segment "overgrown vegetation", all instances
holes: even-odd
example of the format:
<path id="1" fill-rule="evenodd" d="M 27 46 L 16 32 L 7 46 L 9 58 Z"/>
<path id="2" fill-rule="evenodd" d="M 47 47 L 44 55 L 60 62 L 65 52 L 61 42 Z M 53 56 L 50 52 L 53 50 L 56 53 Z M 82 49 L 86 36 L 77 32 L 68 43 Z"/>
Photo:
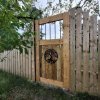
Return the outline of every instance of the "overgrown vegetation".
<path id="1" fill-rule="evenodd" d="M 26 53 L 27 53 L 27 49 L 25 48 L 33 46 L 32 45 L 32 40 L 29 38 L 31 37 L 32 39 L 32 37 L 34 34 L 34 32 L 32 32 L 32 27 L 34 18 L 35 19 L 37 19 L 41 17 L 42 12 L 36 8 L 32 6 L 32 0 L 0 0 L 0 52 L 4 52 L 2 51 L 6 50 L 19 49 L 21 53 L 24 47 Z"/>
<path id="2" fill-rule="evenodd" d="M 36 83 L 30 82 L 23 78 L 17 77 L 19 76 L 14 76 L 11 74 L 1 71 L 0 72 L 0 100 L 100 100 L 100 98 L 99 97 L 91 96 L 86 93 L 83 94 L 79 93 L 73 94 L 67 91 L 63 91 L 63 90 L 59 88 L 49 87 L 41 85 L 38 83 Z"/>

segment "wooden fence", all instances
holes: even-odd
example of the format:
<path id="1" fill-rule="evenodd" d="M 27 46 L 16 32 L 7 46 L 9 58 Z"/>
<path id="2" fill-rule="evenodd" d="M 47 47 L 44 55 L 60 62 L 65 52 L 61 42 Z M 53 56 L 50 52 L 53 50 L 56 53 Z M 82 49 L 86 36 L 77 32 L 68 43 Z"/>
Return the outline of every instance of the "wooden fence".
<path id="1" fill-rule="evenodd" d="M 89 16 L 89 11 L 83 12 L 82 11 L 81 7 L 80 9 L 71 9 L 70 12 L 70 55 L 71 73 L 71 86 L 72 90 L 75 90 L 81 92 L 88 92 L 92 94 L 99 94 L 100 96 L 100 19 L 98 22 L 97 20 L 97 16 L 95 15 Z"/>
<path id="2" fill-rule="evenodd" d="M 15 75 L 21 76 L 27 78 L 27 79 L 35 81 L 35 68 L 34 64 L 35 66 L 34 59 L 34 48 L 29 48 L 28 51 L 30 53 L 26 54 L 25 53 L 24 49 L 22 54 L 21 52 L 20 54 L 20 51 L 15 49 L 11 51 L 5 51 L 2 53 L 0 55 L 1 60 L 0 65 L 0 69 L 2 69 L 4 71 L 11 73 Z"/>
<path id="3" fill-rule="evenodd" d="M 87 92 L 93 94 L 100 95 L 100 20 L 97 20 L 97 16 L 95 15 L 89 16 L 89 11 L 83 12 L 81 8 L 79 9 L 72 9 L 69 11 L 70 17 L 70 37 L 69 41 L 70 45 L 70 67 L 71 65 L 70 76 L 71 89 L 72 91 Z M 12 73 L 16 75 L 23 76 L 31 80 L 35 80 L 35 64 L 34 47 L 28 49 L 29 53 L 27 56 L 23 50 L 23 53 L 21 55 L 18 50 L 6 51 L 5 52 L 0 54 L 0 58 L 1 58 L 5 55 L 7 55 L 7 58 L 1 62 L 0 63 L 0 69 Z"/>

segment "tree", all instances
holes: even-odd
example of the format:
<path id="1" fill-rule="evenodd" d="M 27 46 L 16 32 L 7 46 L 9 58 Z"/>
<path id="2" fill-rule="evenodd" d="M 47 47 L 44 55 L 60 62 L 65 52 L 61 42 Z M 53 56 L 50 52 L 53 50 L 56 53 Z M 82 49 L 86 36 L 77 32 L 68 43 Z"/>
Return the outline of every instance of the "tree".
<path id="1" fill-rule="evenodd" d="M 44 17 L 50 16 L 51 15 L 59 13 L 66 11 L 67 11 L 72 8 L 75 7 L 76 8 L 80 7 L 84 10 L 87 11 L 85 10 L 90 10 L 90 13 L 95 14 L 96 14 L 100 15 L 99 8 L 99 0 L 59 0 L 59 2 L 55 4 L 54 1 L 52 4 L 52 0 L 49 0 L 48 4 L 44 9 Z M 55 1 L 57 0 L 53 0 Z M 76 6 L 75 4 L 76 2 Z"/>
<path id="2" fill-rule="evenodd" d="M 11 50 L 15 48 L 20 50 L 22 53 L 22 49 L 30 46 L 28 45 L 33 43 L 32 42 L 32 40 L 31 42 L 28 38 L 33 35 L 32 28 L 32 21 L 33 19 L 37 19 L 41 17 L 42 12 L 34 7 L 32 7 L 32 0 L 0 0 L 0 52 L 3 52 L 5 50 Z M 19 30 L 20 28 L 24 30 L 24 33 L 22 34 L 20 34 Z"/>

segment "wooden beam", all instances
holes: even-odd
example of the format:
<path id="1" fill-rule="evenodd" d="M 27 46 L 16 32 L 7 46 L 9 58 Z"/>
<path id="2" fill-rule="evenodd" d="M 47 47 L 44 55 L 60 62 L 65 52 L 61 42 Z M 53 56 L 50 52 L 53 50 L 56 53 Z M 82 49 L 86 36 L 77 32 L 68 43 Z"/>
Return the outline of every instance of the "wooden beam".
<path id="1" fill-rule="evenodd" d="M 55 39 L 51 40 L 40 40 L 39 46 L 40 45 L 54 45 L 63 44 L 63 40 L 59 39 Z"/>
<path id="2" fill-rule="evenodd" d="M 63 82 L 58 81 L 49 79 L 44 78 L 40 77 L 40 81 L 46 84 L 54 85 L 55 86 L 62 87 L 63 89 Z"/>
<path id="3" fill-rule="evenodd" d="M 44 24 L 51 22 L 58 21 L 63 19 L 63 15 L 66 13 L 62 13 L 57 15 L 56 15 L 45 18 L 39 20 L 39 25 Z"/>

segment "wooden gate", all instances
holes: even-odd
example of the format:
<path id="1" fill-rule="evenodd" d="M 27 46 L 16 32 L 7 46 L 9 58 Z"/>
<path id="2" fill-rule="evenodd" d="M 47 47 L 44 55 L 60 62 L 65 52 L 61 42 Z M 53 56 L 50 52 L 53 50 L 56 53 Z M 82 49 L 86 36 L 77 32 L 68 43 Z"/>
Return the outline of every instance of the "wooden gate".
<path id="1" fill-rule="evenodd" d="M 43 83 L 58 86 L 64 88 L 70 88 L 70 70 L 69 53 L 69 13 L 64 13 L 60 14 L 57 15 L 53 16 L 52 16 L 38 20 L 35 21 L 36 39 L 36 81 L 39 81 Z"/>

